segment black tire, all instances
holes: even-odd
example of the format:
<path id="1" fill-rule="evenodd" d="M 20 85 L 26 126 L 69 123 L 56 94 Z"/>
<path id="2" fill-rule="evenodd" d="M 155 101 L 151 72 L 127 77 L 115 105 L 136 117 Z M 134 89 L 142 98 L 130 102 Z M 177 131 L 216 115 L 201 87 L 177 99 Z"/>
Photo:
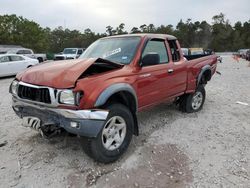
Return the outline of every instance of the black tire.
<path id="1" fill-rule="evenodd" d="M 38 63 L 42 63 L 43 62 L 43 58 L 39 57 L 36 59 L 40 62 Z"/>
<path id="2" fill-rule="evenodd" d="M 199 85 L 196 90 L 196 92 L 192 94 L 188 94 L 181 97 L 180 102 L 180 110 L 184 112 L 190 113 L 197 112 L 201 110 L 205 101 L 206 94 L 205 89 L 203 85 Z M 201 96 L 202 98 L 199 97 L 199 101 L 201 102 L 197 103 L 200 105 L 194 105 L 194 100 L 197 95 Z"/>
<path id="3" fill-rule="evenodd" d="M 97 137 L 93 139 L 89 139 L 85 138 L 83 140 L 84 145 L 84 149 L 87 155 L 88 155 L 95 160 L 102 163 L 108 163 L 116 161 L 127 149 L 131 141 L 133 134 L 134 123 L 133 116 L 129 109 L 125 106 L 121 104 L 117 103 L 108 106 L 107 109 L 109 109 L 109 114 L 107 119 L 102 130 L 98 135 Z M 103 130 L 111 119 L 112 118 L 117 116 L 122 118 L 125 122 L 126 126 L 126 131 L 124 139 L 119 147 L 111 151 L 105 148 L 103 141 L 104 137 L 103 136 Z"/>

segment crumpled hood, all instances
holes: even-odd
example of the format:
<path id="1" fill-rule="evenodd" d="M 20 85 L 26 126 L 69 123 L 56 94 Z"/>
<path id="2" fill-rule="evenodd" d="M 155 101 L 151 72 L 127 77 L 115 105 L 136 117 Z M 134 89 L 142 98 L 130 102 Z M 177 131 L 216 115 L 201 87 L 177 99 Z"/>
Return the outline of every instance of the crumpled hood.
<path id="1" fill-rule="evenodd" d="M 98 60 L 98 62 L 101 61 L 115 65 L 116 65 L 121 67 L 122 65 L 111 62 L 98 58 L 90 58 L 88 59 L 79 59 L 75 60 L 59 61 L 52 62 L 40 64 L 27 69 L 16 76 L 17 79 L 26 83 L 43 86 L 49 86 L 49 87 L 61 89 L 66 88 L 70 88 L 74 87 L 77 80 L 82 74 L 85 70 Z"/>

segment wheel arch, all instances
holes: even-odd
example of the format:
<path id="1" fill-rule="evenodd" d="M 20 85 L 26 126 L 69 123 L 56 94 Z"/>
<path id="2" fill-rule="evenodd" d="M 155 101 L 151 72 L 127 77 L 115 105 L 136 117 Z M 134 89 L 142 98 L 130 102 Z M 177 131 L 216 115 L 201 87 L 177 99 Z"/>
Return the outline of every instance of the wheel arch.
<path id="1" fill-rule="evenodd" d="M 197 86 L 200 84 L 205 84 L 208 82 L 206 81 L 210 81 L 212 76 L 212 72 L 211 67 L 210 65 L 205 65 L 201 70 L 198 76 L 197 81 Z"/>
<path id="2" fill-rule="evenodd" d="M 99 107 L 107 105 L 113 102 L 117 102 L 122 104 L 129 108 L 131 110 L 134 120 L 134 128 L 133 132 L 135 135 L 139 135 L 139 131 L 137 118 L 136 114 L 137 114 L 138 105 L 137 96 L 135 91 L 132 86 L 126 83 L 116 83 L 118 84 L 114 84 L 106 88 L 99 96 L 96 101 L 94 106 L 97 107 Z"/>
<path id="3" fill-rule="evenodd" d="M 39 63 L 43 62 L 43 58 L 41 57 L 37 57 L 37 59 L 39 62 Z"/>

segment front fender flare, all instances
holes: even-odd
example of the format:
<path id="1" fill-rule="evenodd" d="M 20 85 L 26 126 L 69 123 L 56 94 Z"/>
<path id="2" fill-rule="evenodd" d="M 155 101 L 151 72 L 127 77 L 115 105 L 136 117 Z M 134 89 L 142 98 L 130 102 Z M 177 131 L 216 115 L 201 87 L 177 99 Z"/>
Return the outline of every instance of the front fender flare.
<path id="1" fill-rule="evenodd" d="M 114 94 L 121 91 L 126 91 L 133 95 L 136 102 L 136 109 L 138 109 L 138 102 L 136 93 L 132 86 L 126 83 L 117 83 L 108 87 L 103 91 L 102 92 L 98 97 L 96 101 L 94 106 L 97 107 L 101 106 L 105 104 L 109 98 L 110 97 Z"/>

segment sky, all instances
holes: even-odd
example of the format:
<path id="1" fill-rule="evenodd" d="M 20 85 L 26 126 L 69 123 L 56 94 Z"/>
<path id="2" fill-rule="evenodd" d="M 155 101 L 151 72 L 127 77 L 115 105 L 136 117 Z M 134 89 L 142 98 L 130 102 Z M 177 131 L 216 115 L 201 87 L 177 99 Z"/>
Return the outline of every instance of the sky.
<path id="1" fill-rule="evenodd" d="M 0 15 L 9 14 L 15 14 L 36 22 L 43 27 L 55 28 L 61 26 L 82 31 L 89 27 L 92 31 L 97 32 L 104 33 L 108 25 L 116 27 L 121 23 L 125 23 L 125 30 L 130 31 L 133 26 L 138 27 L 143 24 L 153 24 L 156 26 L 171 24 L 175 26 L 182 18 L 185 22 L 189 17 L 194 21 L 201 21 L 205 20 L 210 23 L 212 22 L 212 17 L 220 13 L 221 12 L 225 14 L 227 19 L 233 24 L 237 21 L 244 22 L 250 20 L 250 0 L 178 0 L 180 1 L 172 0 L 91 0 L 0 0 Z"/>

